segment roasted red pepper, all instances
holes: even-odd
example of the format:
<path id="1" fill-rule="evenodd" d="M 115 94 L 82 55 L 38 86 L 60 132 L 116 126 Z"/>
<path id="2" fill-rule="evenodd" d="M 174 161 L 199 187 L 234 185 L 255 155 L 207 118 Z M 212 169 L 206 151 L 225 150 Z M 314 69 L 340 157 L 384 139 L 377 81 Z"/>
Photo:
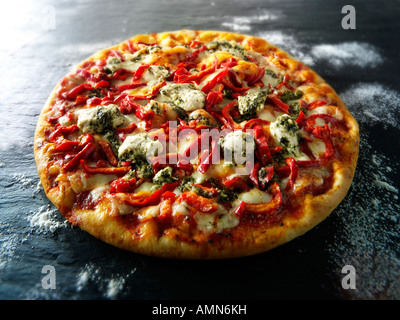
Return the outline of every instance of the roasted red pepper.
<path id="1" fill-rule="evenodd" d="M 202 163 L 198 166 L 197 170 L 201 173 L 204 174 L 207 170 L 212 164 L 212 159 L 215 153 L 219 151 L 217 141 L 213 140 L 211 143 L 211 150 L 209 151 L 207 156 Z"/>
<path id="2" fill-rule="evenodd" d="M 246 123 L 243 128 L 244 129 L 252 129 L 254 126 L 259 125 L 259 126 L 266 125 L 270 125 L 270 122 L 268 121 L 256 118 L 254 119 L 252 119 L 247 122 Z"/>
<path id="3" fill-rule="evenodd" d="M 290 90 L 294 90 L 294 88 L 289 84 L 289 80 L 291 80 L 291 78 L 288 74 L 284 75 L 283 81 L 275 87 L 277 88 L 275 89 L 280 89 L 284 86 Z"/>
<path id="4" fill-rule="evenodd" d="M 289 114 L 290 106 L 285 103 L 281 100 L 280 100 L 276 94 L 271 94 L 270 96 L 269 94 L 269 99 L 282 111 Z"/>
<path id="5" fill-rule="evenodd" d="M 80 129 L 78 127 L 77 125 L 72 125 L 67 127 L 59 125 L 60 126 L 57 126 L 55 131 L 54 131 L 49 135 L 49 139 L 51 142 L 55 142 L 57 138 L 61 135 L 68 135 Z"/>
<path id="6" fill-rule="evenodd" d="M 212 108 L 214 107 L 221 102 L 222 102 L 223 98 L 223 94 L 222 92 L 218 90 L 219 91 L 212 91 L 207 94 L 205 105 L 205 109 L 206 111 L 211 112 Z"/>
<path id="7" fill-rule="evenodd" d="M 151 65 L 145 64 L 140 66 L 139 66 L 137 70 L 136 70 L 134 75 L 133 77 L 133 81 L 137 81 L 141 78 L 143 74 L 150 66 Z"/>
<path id="8" fill-rule="evenodd" d="M 107 159 L 110 163 L 113 166 L 117 166 L 118 162 L 118 161 L 115 156 L 111 146 L 107 141 L 101 140 L 100 139 L 99 143 L 105 154 Z"/>
<path id="9" fill-rule="evenodd" d="M 165 80 L 161 82 L 160 82 L 153 86 L 149 92 L 145 95 L 141 96 L 135 96 L 131 98 L 134 98 L 136 100 L 146 100 L 153 99 L 158 93 L 161 88 L 166 85 L 166 81 Z"/>
<path id="10" fill-rule="evenodd" d="M 92 85 L 88 83 L 84 83 L 74 88 L 68 92 L 65 96 L 66 99 L 70 101 L 71 101 L 75 100 L 78 95 L 84 91 L 93 89 Z"/>
<path id="11" fill-rule="evenodd" d="M 250 76 L 247 80 L 247 82 L 248 86 L 252 86 L 259 82 L 262 82 L 262 78 L 264 77 L 265 73 L 265 67 L 261 68 L 260 68 L 258 72 Z"/>
<path id="12" fill-rule="evenodd" d="M 206 213 L 214 212 L 218 209 L 218 205 L 214 199 L 209 199 L 198 195 L 194 192 L 190 191 L 192 192 L 183 192 L 179 198 L 181 201 L 185 201 L 188 205 L 194 208 L 199 211 Z"/>
<path id="13" fill-rule="evenodd" d="M 227 128 L 232 130 L 236 129 L 240 129 L 240 125 L 236 123 L 233 119 L 231 115 L 231 111 L 235 108 L 236 102 L 237 101 L 234 101 L 226 105 L 222 111 L 222 114 L 223 116 L 226 120 L 225 124 L 227 127 Z"/>
<path id="14" fill-rule="evenodd" d="M 296 163 L 295 159 L 291 157 L 290 157 L 285 160 L 289 167 L 290 171 L 289 179 L 285 188 L 285 192 L 286 191 L 293 189 L 294 184 L 296 179 L 297 179 L 298 173 L 298 166 Z"/>
<path id="15" fill-rule="evenodd" d="M 84 161 L 82 158 L 80 161 L 81 166 L 85 173 L 90 174 L 109 174 L 120 175 L 124 175 L 130 171 L 132 167 L 94 167 L 85 165 Z"/>
<path id="16" fill-rule="evenodd" d="M 78 146 L 80 142 L 79 141 L 75 141 L 63 140 L 63 141 L 55 146 L 54 151 L 58 151 L 56 152 L 63 151 L 69 151 L 73 150 L 76 146 Z"/>
<path id="17" fill-rule="evenodd" d="M 209 81 L 203 86 L 202 91 L 207 94 L 209 92 L 218 84 L 222 82 L 223 79 L 226 75 L 228 71 L 228 68 L 223 68 L 223 70 L 217 74 L 214 78 Z"/>
<path id="18" fill-rule="evenodd" d="M 255 138 L 257 145 L 257 151 L 260 157 L 260 160 L 263 166 L 265 166 L 270 163 L 271 159 L 271 156 L 268 144 L 267 136 L 265 134 L 263 128 L 259 125 L 255 125 L 253 129 L 254 130 Z"/>
<path id="19" fill-rule="evenodd" d="M 217 65 L 218 61 L 216 58 L 216 62 L 214 62 L 212 66 L 199 72 L 195 74 L 191 74 L 190 72 L 185 72 L 180 74 L 178 73 L 175 74 L 174 79 L 175 82 L 182 83 L 194 82 L 198 85 L 204 77 L 215 72 Z"/>
<path id="20" fill-rule="evenodd" d="M 111 183 L 110 188 L 110 192 L 113 193 L 128 193 L 133 192 L 136 187 L 136 182 L 137 182 L 136 178 L 133 178 L 129 180 L 125 180 L 124 177 L 122 177 L 120 178 L 115 180 Z"/>
<path id="21" fill-rule="evenodd" d="M 238 177 L 235 177 L 227 179 L 224 180 L 223 183 L 227 188 L 232 189 L 237 189 L 245 191 L 249 191 L 251 188 L 244 180 L 241 176 L 236 176 Z"/>
<path id="22" fill-rule="evenodd" d="M 297 123 L 299 128 L 301 128 L 305 125 L 307 118 L 304 112 L 301 110 L 297 119 L 296 120 Z"/>
<path id="23" fill-rule="evenodd" d="M 177 181 L 176 183 L 173 183 L 165 184 L 162 186 L 149 196 L 144 199 L 138 199 L 140 200 L 133 198 L 134 199 L 129 198 L 125 198 L 124 201 L 128 204 L 137 207 L 144 207 L 156 205 L 160 203 L 162 195 L 166 192 L 170 192 L 174 190 L 178 185 Z"/>
<path id="24" fill-rule="evenodd" d="M 241 218 L 248 214 L 263 215 L 268 215 L 270 219 L 269 220 L 273 222 L 278 220 L 278 214 L 282 206 L 282 198 L 280 188 L 277 183 L 273 183 L 270 188 L 272 195 L 272 200 L 267 203 L 253 204 L 247 203 L 243 201 L 241 202 L 235 212 L 236 215 Z"/>
<path id="25" fill-rule="evenodd" d="M 79 166 L 81 160 L 86 159 L 90 154 L 94 152 L 96 148 L 95 147 L 93 143 L 87 143 L 84 148 L 78 153 L 67 163 L 63 166 L 63 167 L 65 171 L 69 171 L 73 170 Z"/>
<path id="26" fill-rule="evenodd" d="M 134 89 L 142 86 L 146 86 L 146 83 L 144 82 L 135 82 L 131 83 L 118 86 L 116 88 L 118 92 L 122 92 L 122 91 Z"/>

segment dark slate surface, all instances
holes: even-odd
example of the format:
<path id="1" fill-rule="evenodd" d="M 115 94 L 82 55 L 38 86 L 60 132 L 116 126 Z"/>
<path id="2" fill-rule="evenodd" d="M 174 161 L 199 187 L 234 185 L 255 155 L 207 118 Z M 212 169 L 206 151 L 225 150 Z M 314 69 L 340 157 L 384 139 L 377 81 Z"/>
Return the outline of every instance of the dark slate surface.
<path id="1" fill-rule="evenodd" d="M 0 299 L 135 299 L 139 300 L 172 299 L 400 299 L 399 226 L 399 110 L 400 106 L 399 59 L 400 1 L 353 1 L 356 11 L 356 30 L 343 30 L 341 8 L 348 3 L 340 1 L 199 1 L 89 1 L 19 1 L 8 4 L 1 13 L 2 41 L 0 56 L 2 62 L 0 100 L 0 176 Z M 326 221 L 300 238 L 270 252 L 246 258 L 222 261 L 180 261 L 162 260 L 122 251 L 99 241 L 78 229 L 63 225 L 63 219 L 47 199 L 40 187 L 33 156 L 32 141 L 38 115 L 53 87 L 75 64 L 98 50 L 118 43 L 136 34 L 183 29 L 218 29 L 260 35 L 308 63 L 337 90 L 359 121 L 362 141 L 358 167 L 353 185 L 347 197 Z M 345 289 L 341 286 L 344 265 L 352 265 L 356 272 L 356 289 Z M 56 289 L 44 289 L 42 268 L 47 265 L 53 266 L 56 273 Z M 47 220 L 33 220 L 44 216 L 47 211 Z M 336 52 L 322 50 L 336 47 Z"/>

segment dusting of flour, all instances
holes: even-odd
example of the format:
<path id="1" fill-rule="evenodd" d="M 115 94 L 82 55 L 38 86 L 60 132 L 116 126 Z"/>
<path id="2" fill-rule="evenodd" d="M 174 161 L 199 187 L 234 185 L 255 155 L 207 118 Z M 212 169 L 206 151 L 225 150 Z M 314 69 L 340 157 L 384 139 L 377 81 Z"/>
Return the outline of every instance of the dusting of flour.
<path id="1" fill-rule="evenodd" d="M 105 277 L 103 274 L 103 270 L 99 267 L 97 267 L 92 263 L 88 263 L 81 269 L 77 277 L 76 285 L 78 293 L 84 290 L 86 286 L 90 285 L 94 285 L 98 290 L 102 292 L 105 298 L 110 299 L 116 299 L 122 294 L 127 280 L 131 275 L 135 273 L 136 268 L 133 269 L 126 274 L 113 274 L 110 278 L 109 276 Z"/>
<path id="2" fill-rule="evenodd" d="M 336 276 L 342 277 L 341 268 L 346 265 L 354 266 L 356 273 L 356 290 L 345 290 L 339 287 L 338 290 L 355 299 L 398 299 L 400 295 L 400 262 L 397 254 L 400 241 L 400 213 L 399 190 L 393 179 L 398 174 L 399 166 L 386 156 L 374 150 L 368 143 L 369 136 L 361 133 L 360 158 L 364 160 L 359 162 L 352 186 L 347 196 L 335 211 L 334 215 L 338 220 L 334 240 L 328 243 L 329 261 Z"/>
<path id="3" fill-rule="evenodd" d="M 335 68 L 342 68 L 350 65 L 353 66 L 364 67 L 366 66 L 375 67 L 382 63 L 383 59 L 377 48 L 367 43 L 352 41 L 354 42 L 347 42 L 336 44 L 322 44 L 314 46 L 311 50 L 311 54 L 317 59 L 328 63 Z"/>
<path id="4" fill-rule="evenodd" d="M 400 93 L 384 86 L 378 83 L 358 83 L 353 85 L 343 92 L 338 94 L 346 105 L 359 122 L 368 125 L 372 125 L 377 124 L 385 128 L 391 127 L 400 129 Z"/>

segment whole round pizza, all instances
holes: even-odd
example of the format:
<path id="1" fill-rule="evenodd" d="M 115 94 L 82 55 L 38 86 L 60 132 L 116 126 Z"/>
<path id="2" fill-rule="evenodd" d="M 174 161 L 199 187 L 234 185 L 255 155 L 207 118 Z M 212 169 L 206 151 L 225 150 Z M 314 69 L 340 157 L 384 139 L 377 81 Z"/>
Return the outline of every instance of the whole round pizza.
<path id="1" fill-rule="evenodd" d="M 213 259 L 239 257 L 264 252 L 283 244 L 303 234 L 325 219 L 344 198 L 351 184 L 356 166 L 359 144 L 358 124 L 330 85 L 308 67 L 263 39 L 231 32 L 182 30 L 182 31 L 138 35 L 114 47 L 102 50 L 79 64 L 54 89 L 39 118 L 35 135 L 34 152 L 39 175 L 46 194 L 66 219 L 95 237 L 116 247 L 151 256 L 186 259 Z"/>

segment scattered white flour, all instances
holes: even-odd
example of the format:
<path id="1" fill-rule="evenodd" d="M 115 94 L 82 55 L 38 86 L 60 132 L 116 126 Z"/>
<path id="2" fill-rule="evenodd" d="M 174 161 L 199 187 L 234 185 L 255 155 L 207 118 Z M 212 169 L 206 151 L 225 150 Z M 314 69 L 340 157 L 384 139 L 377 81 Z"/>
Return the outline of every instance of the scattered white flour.
<path id="1" fill-rule="evenodd" d="M 24 188 L 28 188 L 32 186 L 33 186 L 34 182 L 33 178 L 28 178 L 26 175 L 26 173 L 14 173 L 12 177 L 13 182 L 17 184 L 21 187 Z"/>
<path id="2" fill-rule="evenodd" d="M 82 291 L 89 283 L 95 285 L 103 294 L 105 298 L 112 299 L 117 299 L 119 295 L 123 292 L 126 280 L 133 274 L 136 272 L 136 267 L 125 275 L 119 274 L 115 274 L 110 277 L 106 277 L 103 275 L 104 271 L 100 267 L 96 267 L 93 263 L 89 263 L 83 267 L 78 275 L 76 284 L 78 292 Z"/>
<path id="3" fill-rule="evenodd" d="M 392 127 L 400 129 L 400 93 L 384 86 L 378 83 L 359 83 L 352 86 L 345 91 L 339 94 L 343 101 L 355 117 L 359 123 L 371 125 L 378 124 L 384 128 Z"/>
<path id="4" fill-rule="evenodd" d="M 264 22 L 277 20 L 281 15 L 281 13 L 276 11 L 270 11 L 262 10 L 256 15 L 248 16 L 244 16 L 228 17 L 229 21 L 222 22 L 221 26 L 227 27 L 234 31 L 241 32 L 250 31 L 253 25 L 265 23 Z"/>
<path id="5" fill-rule="evenodd" d="M 314 58 L 309 52 L 308 46 L 297 41 L 292 35 L 286 34 L 280 31 L 265 31 L 267 32 L 262 32 L 256 35 L 285 51 L 297 59 L 310 66 L 314 64 Z"/>
<path id="6" fill-rule="evenodd" d="M 377 48 L 367 43 L 358 42 L 352 41 L 354 42 L 347 42 L 336 44 L 322 44 L 314 46 L 311 50 L 311 54 L 317 59 L 328 63 L 336 68 L 342 68 L 347 66 L 370 67 L 375 67 L 382 63 L 383 59 Z"/>
<path id="7" fill-rule="evenodd" d="M 37 232 L 46 232 L 50 231 L 51 233 L 55 233 L 59 228 L 68 226 L 69 224 L 66 220 L 60 221 L 60 218 L 58 217 L 58 213 L 57 209 L 52 209 L 50 204 L 39 207 L 38 211 L 29 213 L 28 220 L 30 222 L 30 226 Z"/>
<path id="8" fill-rule="evenodd" d="M 368 141 L 369 137 L 367 133 L 361 133 L 360 158 L 364 160 L 358 165 L 352 186 L 345 199 L 333 213 L 334 229 L 334 239 L 329 240 L 328 246 L 330 269 L 338 279 L 337 283 L 338 291 L 353 299 L 400 299 L 400 262 L 397 254 L 400 241 L 400 215 L 399 190 L 393 179 L 399 170 L 399 164 L 373 149 Z M 346 265 L 353 265 L 356 271 L 356 290 L 343 290 L 340 285 L 342 276 L 341 268 Z"/>

